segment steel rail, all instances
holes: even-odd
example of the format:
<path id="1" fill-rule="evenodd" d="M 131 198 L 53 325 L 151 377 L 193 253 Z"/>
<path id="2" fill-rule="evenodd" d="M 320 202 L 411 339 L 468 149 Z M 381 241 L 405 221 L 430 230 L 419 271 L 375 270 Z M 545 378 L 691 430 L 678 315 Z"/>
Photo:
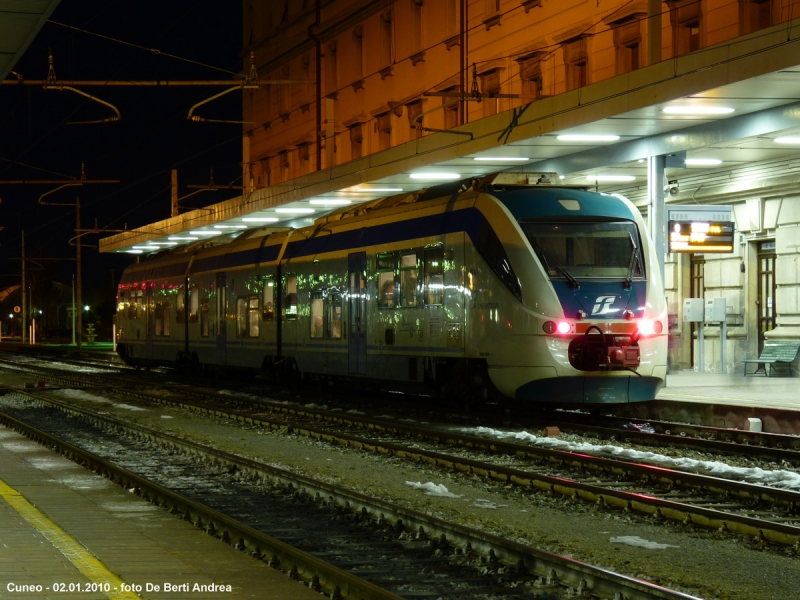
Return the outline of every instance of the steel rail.
<path id="1" fill-rule="evenodd" d="M 246 475 L 292 485 L 315 498 L 327 498 L 354 512 L 366 512 L 376 520 L 389 518 L 406 528 L 419 529 L 424 536 L 484 552 L 489 558 L 525 572 L 541 575 L 540 582 L 542 589 L 566 589 L 568 594 L 584 597 L 589 591 L 594 596 L 613 598 L 623 589 L 627 600 L 700 600 L 693 596 L 623 575 L 470 528 L 335 486 L 161 432 L 82 409 L 29 392 L 10 389 L 74 415 L 91 420 L 105 428 L 134 432 L 137 436 L 161 443 L 165 442 L 188 453 L 207 456 L 208 461 L 217 465 L 234 466 Z M 293 564 L 291 572 L 318 583 L 324 589 L 339 586 L 342 596 L 372 600 L 395 600 L 399 597 L 245 525 L 200 503 L 193 501 L 91 453 L 0 412 L 0 422 L 18 430 L 39 443 L 56 448 L 64 454 L 128 489 L 132 488 L 145 499 L 189 520 L 213 536 L 257 557 L 266 559 L 265 549 L 282 564 Z M 336 578 L 345 575 L 345 588 Z"/>

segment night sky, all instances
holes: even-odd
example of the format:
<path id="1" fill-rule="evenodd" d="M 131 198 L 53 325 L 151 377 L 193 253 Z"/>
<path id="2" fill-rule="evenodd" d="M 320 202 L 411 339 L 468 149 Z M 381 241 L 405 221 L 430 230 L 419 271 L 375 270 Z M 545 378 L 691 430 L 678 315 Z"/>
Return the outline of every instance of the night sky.
<path id="1" fill-rule="evenodd" d="M 188 122 L 186 116 L 192 105 L 224 89 L 220 87 L 162 89 L 151 88 L 85 87 L 84 91 L 118 107 L 122 120 L 113 124 L 69 125 L 67 121 L 99 119 L 114 115 L 112 110 L 69 91 L 44 90 L 40 87 L 3 85 L 0 89 L 0 180 L 37 179 L 63 179 L 80 176 L 81 162 L 85 162 L 87 179 L 120 179 L 120 184 L 73 186 L 46 197 L 47 202 L 73 203 L 80 195 L 82 226 L 114 229 L 133 228 L 170 217 L 170 169 L 178 168 L 181 197 L 190 192 L 185 184 L 207 184 L 212 167 L 216 183 L 241 185 L 241 125 Z M 242 72 L 242 7 L 239 1 L 156 1 L 62 0 L 50 20 L 132 44 L 159 50 L 160 54 L 63 27 L 49 21 L 13 69 L 27 79 L 46 79 L 48 47 L 54 52 L 57 79 L 113 80 L 194 79 L 234 80 L 232 73 Z M 37 205 L 38 197 L 58 185 L 0 185 L 0 262 L 0 290 L 20 282 L 20 261 L 8 259 L 20 256 L 21 229 L 25 231 L 26 256 L 52 258 L 76 255 L 69 243 L 75 227 L 75 208 Z M 84 236 L 83 257 L 84 297 L 107 293 L 113 303 L 112 277 L 118 281 L 123 268 L 135 260 L 135 256 L 98 254 L 97 242 L 111 233 Z M 35 287 L 45 288 L 50 281 L 70 285 L 75 262 L 44 261 L 27 271 Z M 197 111 L 207 118 L 241 120 L 241 93 L 235 91 Z M 186 202 L 191 208 L 225 200 L 239 192 L 202 192 Z M 207 66 L 167 57 L 163 53 L 172 54 Z"/>

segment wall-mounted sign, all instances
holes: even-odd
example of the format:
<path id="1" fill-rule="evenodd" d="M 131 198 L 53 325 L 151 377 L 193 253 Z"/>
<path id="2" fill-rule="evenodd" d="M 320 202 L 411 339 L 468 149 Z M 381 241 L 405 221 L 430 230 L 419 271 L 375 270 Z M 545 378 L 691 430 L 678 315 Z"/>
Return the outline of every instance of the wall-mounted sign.
<path id="1" fill-rule="evenodd" d="M 734 227 L 732 206 L 705 206 L 701 205 L 679 206 L 667 206 L 668 230 L 668 252 L 710 253 L 733 253 L 735 227 Z"/>

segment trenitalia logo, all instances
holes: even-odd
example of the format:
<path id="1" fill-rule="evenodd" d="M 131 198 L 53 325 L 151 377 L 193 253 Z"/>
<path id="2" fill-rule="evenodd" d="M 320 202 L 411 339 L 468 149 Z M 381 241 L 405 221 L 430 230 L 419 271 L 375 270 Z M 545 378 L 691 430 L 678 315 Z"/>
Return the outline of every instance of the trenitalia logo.
<path id="1" fill-rule="evenodd" d="M 614 313 L 620 310 L 612 308 L 612 306 L 617 297 L 613 295 L 609 295 L 605 296 L 599 296 L 596 300 L 590 315 L 605 315 L 610 313 Z"/>

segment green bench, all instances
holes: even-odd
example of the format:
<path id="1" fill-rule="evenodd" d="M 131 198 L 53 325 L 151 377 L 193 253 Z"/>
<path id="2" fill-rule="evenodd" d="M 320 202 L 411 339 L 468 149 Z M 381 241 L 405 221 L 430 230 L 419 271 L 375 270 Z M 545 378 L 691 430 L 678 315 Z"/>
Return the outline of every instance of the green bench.
<path id="1" fill-rule="evenodd" d="M 800 350 L 800 341 L 767 341 L 760 356 L 756 359 L 751 359 L 743 360 L 744 366 L 744 376 L 748 376 L 747 369 L 747 365 L 755 362 L 758 366 L 752 375 L 761 373 L 766 376 L 770 376 L 775 374 L 775 364 L 785 365 L 788 370 L 789 376 L 793 376 L 791 365 Z"/>

